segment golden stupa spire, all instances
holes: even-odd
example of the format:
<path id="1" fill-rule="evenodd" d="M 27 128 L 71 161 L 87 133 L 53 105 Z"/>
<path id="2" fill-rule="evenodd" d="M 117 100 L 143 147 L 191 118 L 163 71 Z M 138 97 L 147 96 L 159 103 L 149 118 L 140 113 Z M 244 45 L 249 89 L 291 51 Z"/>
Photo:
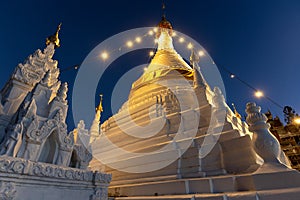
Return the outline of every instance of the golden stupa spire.
<path id="1" fill-rule="evenodd" d="M 100 96 L 100 102 L 96 109 L 96 112 L 100 111 L 98 112 L 103 112 L 103 108 L 102 104 L 103 98 L 103 94 L 98 95 Z"/>
<path id="2" fill-rule="evenodd" d="M 60 47 L 60 41 L 58 35 L 59 37 L 59 32 L 61 28 L 62 23 L 61 22 L 58 26 L 56 31 L 55 34 L 52 35 L 47 38 L 46 39 L 46 45 L 48 45 L 52 43 L 55 45 L 55 49 L 56 48 Z"/>
<path id="3" fill-rule="evenodd" d="M 164 17 L 166 17 L 165 14 L 166 16 L 165 12 L 166 6 L 164 0 L 162 0 L 162 17 L 166 18 Z"/>
<path id="4" fill-rule="evenodd" d="M 238 112 L 236 108 L 234 103 L 232 103 L 232 105 L 234 109 L 234 113 L 237 118 L 241 119 L 242 118 L 240 114 Z"/>

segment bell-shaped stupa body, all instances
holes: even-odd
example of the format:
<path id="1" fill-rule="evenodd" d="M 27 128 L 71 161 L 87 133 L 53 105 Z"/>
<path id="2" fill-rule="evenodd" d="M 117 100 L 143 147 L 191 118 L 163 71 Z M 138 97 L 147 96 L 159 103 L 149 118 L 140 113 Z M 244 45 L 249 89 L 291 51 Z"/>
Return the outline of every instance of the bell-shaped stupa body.
<path id="1" fill-rule="evenodd" d="M 262 164 L 262 160 L 258 157 L 252 146 L 252 133 L 248 130 L 248 125 L 229 108 L 220 89 L 216 87 L 213 92 L 208 85 L 199 69 L 198 63 L 199 59 L 192 53 L 190 66 L 175 50 L 172 40 L 172 25 L 164 17 L 158 26 L 157 36 L 158 45 L 156 53 L 140 78 L 133 83 L 128 99 L 117 113 L 104 122 L 101 126 L 101 134 L 92 144 L 94 158 L 90 165 L 92 169 L 105 171 L 112 174 L 113 179 L 110 188 L 110 194 L 114 196 L 136 196 L 167 195 L 197 193 L 212 193 L 217 192 L 216 188 L 221 192 L 231 192 L 238 189 L 235 174 L 253 173 Z M 226 175 L 219 179 L 214 176 Z"/>

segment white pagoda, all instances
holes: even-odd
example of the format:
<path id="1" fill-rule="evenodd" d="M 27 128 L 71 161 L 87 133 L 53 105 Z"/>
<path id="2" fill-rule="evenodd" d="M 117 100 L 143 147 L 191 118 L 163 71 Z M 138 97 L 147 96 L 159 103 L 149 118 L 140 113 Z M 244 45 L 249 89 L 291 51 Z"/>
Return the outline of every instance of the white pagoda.
<path id="1" fill-rule="evenodd" d="M 158 48 L 147 69 L 139 79 L 133 83 L 128 99 L 117 113 L 101 125 L 101 134 L 92 144 L 94 159 L 89 166 L 93 169 L 104 169 L 108 173 L 112 173 L 112 180 L 109 190 L 109 195 L 116 200 L 186 199 L 191 200 L 201 199 L 210 200 L 298 200 L 300 195 L 300 172 L 291 169 L 288 162 L 280 148 L 278 141 L 270 134 L 267 119 L 260 111 L 260 107 L 253 103 L 247 103 L 247 123 L 241 120 L 238 114 L 232 111 L 226 103 L 220 89 L 211 90 L 198 68 L 199 59 L 195 54 L 191 54 L 190 65 L 174 49 L 172 41 L 172 26 L 164 16 L 158 27 Z M 167 145 L 171 148 L 163 148 Z M 164 163 L 169 163 L 162 167 Z"/>
<path id="2" fill-rule="evenodd" d="M 60 46 L 58 35 L 60 29 L 60 25 L 55 34 L 47 38 L 46 43 L 46 48 L 42 51 L 38 49 L 35 53 L 29 56 L 24 63 L 18 64 L 10 78 L 0 93 L 0 200 L 52 200 L 56 199 L 73 200 L 107 200 L 107 188 L 111 179 L 111 175 L 92 171 L 87 168 L 92 158 L 91 152 L 89 150 L 89 142 L 91 135 L 89 130 L 85 129 L 83 120 L 80 122 L 75 130 L 68 133 L 67 128 L 66 119 L 68 107 L 67 96 L 67 83 L 61 83 L 58 79 L 60 72 L 57 61 L 52 59 L 56 48 Z M 81 138 L 88 138 L 87 143 Z"/>

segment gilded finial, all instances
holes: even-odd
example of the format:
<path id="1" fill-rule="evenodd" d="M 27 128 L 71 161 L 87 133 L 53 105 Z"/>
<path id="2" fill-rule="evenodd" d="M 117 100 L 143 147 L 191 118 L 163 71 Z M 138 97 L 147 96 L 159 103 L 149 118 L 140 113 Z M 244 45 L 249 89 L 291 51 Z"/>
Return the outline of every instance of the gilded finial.
<path id="1" fill-rule="evenodd" d="M 200 61 L 200 58 L 195 52 L 193 47 L 191 50 L 190 61 L 191 65 L 192 64 L 194 69 L 198 67 L 197 66 Z"/>
<path id="2" fill-rule="evenodd" d="M 103 108 L 102 104 L 103 98 L 103 94 L 98 95 L 100 96 L 100 102 L 97 108 L 96 107 L 96 112 L 101 111 L 99 112 L 103 112 Z"/>
<path id="3" fill-rule="evenodd" d="M 234 103 L 232 103 L 232 105 L 234 109 L 235 116 L 240 119 L 242 118 L 240 114 L 238 112 L 236 108 Z"/>
<path id="4" fill-rule="evenodd" d="M 165 5 L 164 0 L 162 0 L 162 18 L 158 25 L 159 30 L 156 35 L 157 38 L 159 38 L 161 33 L 161 29 L 169 29 L 168 31 L 170 36 L 171 34 L 172 36 L 172 32 L 173 28 L 171 24 L 166 18 L 165 10 L 166 6 Z"/>
<path id="5" fill-rule="evenodd" d="M 46 39 L 46 45 L 48 45 L 52 43 L 55 45 L 55 49 L 56 48 L 60 47 L 60 41 L 58 36 L 59 34 L 59 32 L 61 28 L 62 23 L 61 22 L 58 26 L 56 31 L 55 34 L 54 34 L 50 36 Z"/>
<path id="6" fill-rule="evenodd" d="M 167 17 L 165 16 L 165 12 L 166 6 L 164 0 L 162 0 L 162 14 L 163 18 Z"/>

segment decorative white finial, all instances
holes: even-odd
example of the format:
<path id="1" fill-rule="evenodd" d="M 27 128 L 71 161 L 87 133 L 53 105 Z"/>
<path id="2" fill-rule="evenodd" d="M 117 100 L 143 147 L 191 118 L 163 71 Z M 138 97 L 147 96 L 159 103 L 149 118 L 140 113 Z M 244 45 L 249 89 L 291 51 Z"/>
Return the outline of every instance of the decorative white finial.
<path id="1" fill-rule="evenodd" d="M 219 87 L 215 87 L 214 90 L 214 95 L 212 99 L 213 103 L 214 106 L 218 109 L 225 109 L 226 107 L 225 99 L 222 93 L 222 92 Z"/>
<path id="2" fill-rule="evenodd" d="M 49 87 L 50 85 L 51 87 L 51 74 L 50 70 L 48 70 L 45 75 L 41 82 L 42 84 Z"/>
<path id="3" fill-rule="evenodd" d="M 191 51 L 190 62 L 193 67 L 194 79 L 194 88 L 201 87 L 206 87 L 206 82 L 201 73 L 199 67 L 198 62 L 199 64 L 200 58 L 197 54 L 195 54 L 194 50 Z"/>
<path id="4" fill-rule="evenodd" d="M 63 102 L 67 102 L 66 99 L 67 97 L 68 85 L 66 82 L 62 84 L 61 85 L 58 91 L 57 96 L 59 100 Z"/>
<path id="5" fill-rule="evenodd" d="M 198 67 L 198 64 L 200 60 L 200 56 L 199 56 L 196 54 L 195 53 L 193 49 L 191 52 L 190 60 L 190 64 L 191 63 L 194 69 Z"/>
<path id="6" fill-rule="evenodd" d="M 269 130 L 270 126 L 267 122 L 267 117 L 262 113 L 261 112 L 261 107 L 256 105 L 255 103 L 248 103 L 246 107 L 246 112 L 248 115 L 246 119 L 246 120 L 249 125 L 249 130 L 253 132 L 253 138 L 254 148 L 257 154 L 263 159 L 265 163 L 285 163 L 285 161 L 280 158 L 282 153 L 280 147 L 280 145 L 277 139 L 273 136 Z"/>

